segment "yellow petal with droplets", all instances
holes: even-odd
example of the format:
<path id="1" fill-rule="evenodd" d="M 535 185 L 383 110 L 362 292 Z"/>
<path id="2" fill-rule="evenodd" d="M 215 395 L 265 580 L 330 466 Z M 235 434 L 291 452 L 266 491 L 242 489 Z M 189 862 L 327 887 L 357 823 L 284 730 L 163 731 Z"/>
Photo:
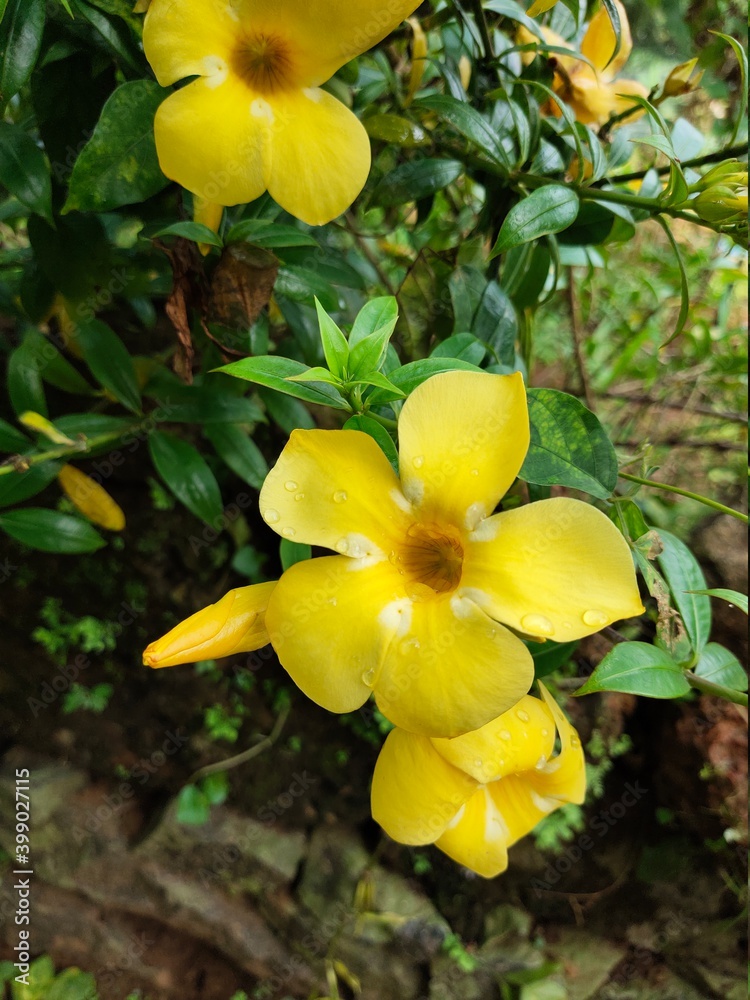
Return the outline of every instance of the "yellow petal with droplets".
<path id="1" fill-rule="evenodd" d="M 422 845 L 432 843 L 441 835 L 476 789 L 476 782 L 444 760 L 434 749 L 429 739 L 396 728 L 388 736 L 380 752 L 374 771 L 371 796 L 372 815 L 389 836 L 398 842 L 411 845 Z"/>
<path id="2" fill-rule="evenodd" d="M 643 614 L 631 553 L 625 540 L 605 514 L 585 502 L 567 498 L 552 498 L 498 514 L 484 522 L 466 543 L 461 589 L 493 618 L 527 635 L 563 642 L 587 636 L 619 620 Z"/>
<path id="3" fill-rule="evenodd" d="M 268 644 L 269 638 L 265 622 L 265 613 L 276 582 L 233 589 L 219 601 L 203 609 L 182 622 L 160 639 L 150 644 L 144 653 L 143 664 L 155 668 L 167 667 L 209 659 L 217 659 L 244 652 L 250 652 Z"/>
<path id="4" fill-rule="evenodd" d="M 492 785 L 479 787 L 449 827 L 436 842 L 436 846 L 458 863 L 486 878 L 492 878 L 506 870 L 508 863 L 508 832 L 502 814 L 498 811 L 491 794 Z"/>
<path id="5" fill-rule="evenodd" d="M 516 478 L 528 450 L 529 426 L 525 387 L 520 373 L 508 375 L 452 371 L 433 376 L 414 390 L 405 403 L 399 421 L 400 470 L 404 493 L 420 511 L 423 519 L 448 522 L 462 529 L 473 529 L 481 519 L 489 515 Z"/>
<path id="6" fill-rule="evenodd" d="M 122 531 L 125 527 L 125 515 L 119 505 L 101 485 L 73 465 L 64 465 L 58 474 L 58 480 L 62 489 L 81 513 L 95 524 L 111 531 Z"/>

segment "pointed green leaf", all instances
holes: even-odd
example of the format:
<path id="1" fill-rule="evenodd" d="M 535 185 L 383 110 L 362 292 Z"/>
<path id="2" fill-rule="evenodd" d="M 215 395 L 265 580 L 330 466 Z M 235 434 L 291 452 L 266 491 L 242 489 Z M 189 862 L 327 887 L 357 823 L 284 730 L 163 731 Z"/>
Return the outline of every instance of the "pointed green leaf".
<path id="1" fill-rule="evenodd" d="M 90 523 L 79 518 L 48 509 L 28 507 L 0 514 L 0 528 L 13 538 L 31 548 L 47 552 L 66 554 L 78 554 L 94 552 L 103 547 L 106 543 Z"/>
<path id="2" fill-rule="evenodd" d="M 569 227 L 575 220 L 579 211 L 579 200 L 577 194 L 570 188 L 561 185 L 551 184 L 537 189 L 517 203 L 509 212 L 503 223 L 496 243 L 490 255 L 490 259 L 515 247 L 547 235 L 558 233 Z"/>
<path id="3" fill-rule="evenodd" d="M 644 642 L 624 642 L 616 645 L 603 659 L 583 686 L 575 694 L 584 695 L 600 691 L 614 691 L 664 699 L 681 697 L 688 693 L 691 688 L 684 671 L 665 651 Z"/>
<path id="4" fill-rule="evenodd" d="M 172 434 L 154 430 L 149 437 L 149 449 L 154 466 L 165 484 L 180 502 L 197 517 L 209 524 L 213 524 L 222 518 L 223 508 L 220 490 L 216 478 L 203 457 L 191 444 Z"/>
<path id="5" fill-rule="evenodd" d="M 707 644 L 701 653 L 700 658 L 694 669 L 696 675 L 714 683 L 731 688 L 735 690 L 744 691 L 748 690 L 748 677 L 741 663 L 735 655 L 719 644 L 711 642 Z"/>
<path id="6" fill-rule="evenodd" d="M 51 220 L 52 213 L 50 172 L 44 155 L 32 138 L 21 127 L 0 121 L 0 183 L 29 210 Z"/>
<path id="7" fill-rule="evenodd" d="M 141 409 L 140 391 L 133 361 L 125 346 L 118 336 L 105 324 L 98 320 L 92 320 L 78 327 L 79 340 L 87 364 L 95 377 L 123 406 L 138 414 Z"/>
<path id="8" fill-rule="evenodd" d="M 325 358 L 331 373 L 340 378 L 344 376 L 347 367 L 349 355 L 349 347 L 346 337 L 322 306 L 316 297 L 315 302 L 319 325 L 322 344 Z"/>
<path id="9" fill-rule="evenodd" d="M 712 618 L 710 598 L 695 591 L 706 590 L 706 580 L 698 561 L 685 543 L 666 530 L 658 529 L 658 534 L 664 548 L 658 558 L 659 563 L 695 653 L 701 653 L 709 639 Z"/>

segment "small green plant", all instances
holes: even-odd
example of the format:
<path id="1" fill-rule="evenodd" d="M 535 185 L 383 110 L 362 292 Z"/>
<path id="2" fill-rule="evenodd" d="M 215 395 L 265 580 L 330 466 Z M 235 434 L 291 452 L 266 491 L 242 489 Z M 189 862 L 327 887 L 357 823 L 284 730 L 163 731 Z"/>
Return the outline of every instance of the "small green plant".
<path id="1" fill-rule="evenodd" d="M 101 683 L 89 688 L 78 683 L 73 683 L 63 699 L 62 710 L 65 715 L 81 710 L 101 714 L 107 707 L 114 690 L 112 685 L 108 683 Z"/>
<path id="2" fill-rule="evenodd" d="M 204 713 L 204 726 L 213 741 L 225 740 L 230 743 L 235 743 L 238 738 L 240 729 L 243 721 L 242 714 L 231 714 L 226 707 L 220 704 L 216 704 L 207 708 Z"/>
<path id="3" fill-rule="evenodd" d="M 465 946 L 460 937 L 455 934 L 448 934 L 443 941 L 442 946 L 442 950 L 458 967 L 462 971 L 468 974 L 474 972 L 478 965 L 477 959 L 467 951 Z"/>
<path id="4" fill-rule="evenodd" d="M 117 636 L 120 625 L 116 622 L 104 621 L 90 615 L 76 618 L 62 608 L 62 601 L 56 598 L 45 598 L 39 615 L 45 624 L 34 629 L 31 637 L 43 647 L 50 657 L 60 664 L 65 662 L 71 649 L 87 653 L 97 653 L 110 652 L 115 649 Z"/>

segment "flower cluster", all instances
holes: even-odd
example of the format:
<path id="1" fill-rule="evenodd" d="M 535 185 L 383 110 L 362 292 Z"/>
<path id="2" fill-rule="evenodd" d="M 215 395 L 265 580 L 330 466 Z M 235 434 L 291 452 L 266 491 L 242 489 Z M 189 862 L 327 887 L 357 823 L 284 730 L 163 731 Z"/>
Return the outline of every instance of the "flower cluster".
<path id="1" fill-rule="evenodd" d="M 334 713 L 356 711 L 373 694 L 381 712 L 397 726 L 384 745 L 373 781 L 373 815 L 393 838 L 409 844 L 433 843 L 481 875 L 491 876 L 505 869 L 507 848 L 562 802 L 581 802 L 586 782 L 580 741 L 541 684 L 542 700 L 527 695 L 534 677 L 533 660 L 523 639 L 569 641 L 643 612 L 628 545 L 609 519 L 593 506 L 570 498 L 555 498 L 493 513 L 521 469 L 529 444 L 528 408 L 522 376 L 455 371 L 434 376 L 409 395 L 399 418 L 399 476 L 371 437 L 352 430 L 296 430 L 263 485 L 259 504 L 263 518 L 281 537 L 329 549 L 333 553 L 294 564 L 277 582 L 240 589 L 186 621 L 147 649 L 144 662 L 156 667 L 255 649 L 270 641 L 290 677 L 315 702 Z M 562 747 L 554 757 L 556 731 Z"/>

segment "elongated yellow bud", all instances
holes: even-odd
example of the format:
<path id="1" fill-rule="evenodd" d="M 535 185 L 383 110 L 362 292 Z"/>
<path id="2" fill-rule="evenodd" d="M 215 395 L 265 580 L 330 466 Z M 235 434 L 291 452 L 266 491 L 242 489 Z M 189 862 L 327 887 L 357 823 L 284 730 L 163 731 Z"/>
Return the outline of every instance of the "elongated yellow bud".
<path id="1" fill-rule="evenodd" d="M 144 665 L 154 668 L 161 668 L 208 659 L 215 659 L 258 649 L 270 642 L 265 623 L 265 612 L 276 582 L 238 588 L 229 592 L 219 601 L 198 612 L 179 624 L 164 636 L 149 645 L 143 655 Z"/>
<path id="2" fill-rule="evenodd" d="M 33 411 L 26 411 L 18 417 L 18 421 L 27 428 L 42 434 L 55 444 L 75 446 L 75 442 L 55 428 L 53 424 L 46 418 L 40 414 Z"/>
<path id="3" fill-rule="evenodd" d="M 103 487 L 73 465 L 65 465 L 58 474 L 58 482 L 65 493 L 82 514 L 94 523 L 110 531 L 122 531 L 125 527 L 125 516 L 123 511 Z"/>
<path id="4" fill-rule="evenodd" d="M 663 86 L 663 97 L 670 97 L 680 96 L 694 91 L 699 85 L 703 75 L 703 70 L 694 75 L 698 61 L 697 57 L 673 68 L 667 77 Z"/>
<path id="5" fill-rule="evenodd" d="M 222 205 L 216 203 L 194 194 L 193 201 L 193 217 L 195 222 L 201 223 L 206 226 L 214 232 L 218 234 L 223 216 L 224 209 Z M 209 253 L 211 248 L 209 244 L 199 243 L 198 246 L 202 255 L 205 256 Z"/>
<path id="6" fill-rule="evenodd" d="M 409 85 L 404 105 L 408 106 L 413 100 L 421 84 L 425 71 L 428 48 L 427 39 L 419 21 L 416 17 L 412 17 L 407 20 L 413 31 L 412 61 Z"/>

